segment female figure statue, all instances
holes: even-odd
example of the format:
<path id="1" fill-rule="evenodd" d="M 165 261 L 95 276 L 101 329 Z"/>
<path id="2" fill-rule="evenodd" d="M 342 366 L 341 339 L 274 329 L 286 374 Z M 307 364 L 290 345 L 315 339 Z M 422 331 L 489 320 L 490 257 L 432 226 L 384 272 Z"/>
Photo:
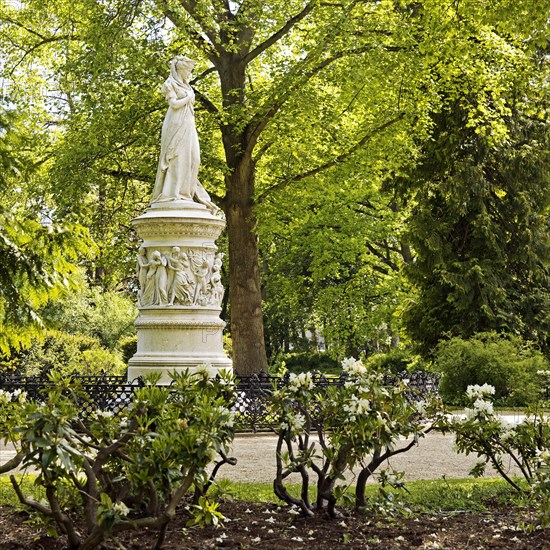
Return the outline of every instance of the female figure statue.
<path id="1" fill-rule="evenodd" d="M 179 254 L 179 248 L 174 246 L 171 258 L 169 260 L 168 268 L 172 273 L 172 283 L 170 287 L 170 300 L 168 305 L 173 305 L 176 301 L 184 306 L 192 303 L 192 281 L 187 271 L 189 268 L 189 261 L 187 256 L 185 253 Z"/>
<path id="2" fill-rule="evenodd" d="M 140 306 L 142 303 L 142 297 L 146 285 L 148 268 L 150 264 L 147 257 L 147 252 L 146 248 L 142 246 L 139 250 L 137 260 L 137 272 L 139 287 L 138 298 L 138 302 Z"/>
<path id="3" fill-rule="evenodd" d="M 195 125 L 194 112 L 194 92 L 187 81 L 196 62 L 184 56 L 178 56 L 171 60 L 170 75 L 162 86 L 162 91 L 169 105 L 162 128 L 160 157 L 153 194 L 152 202 L 163 202 L 183 199 L 193 201 L 197 189 L 200 154 L 198 138 Z"/>
<path id="4" fill-rule="evenodd" d="M 141 305 L 159 305 L 166 304 L 168 300 L 167 295 L 167 269 L 166 271 L 167 262 L 166 258 L 156 249 L 152 254 L 149 267 L 147 273 L 145 287 L 142 293 L 141 300 Z"/>
<path id="5" fill-rule="evenodd" d="M 212 273 L 210 281 L 211 291 L 211 300 L 214 305 L 219 306 L 222 304 L 223 297 L 224 293 L 224 289 L 221 280 L 221 274 L 220 272 L 222 264 L 222 260 L 224 255 L 223 253 L 218 253 L 215 258 L 212 268 Z"/>

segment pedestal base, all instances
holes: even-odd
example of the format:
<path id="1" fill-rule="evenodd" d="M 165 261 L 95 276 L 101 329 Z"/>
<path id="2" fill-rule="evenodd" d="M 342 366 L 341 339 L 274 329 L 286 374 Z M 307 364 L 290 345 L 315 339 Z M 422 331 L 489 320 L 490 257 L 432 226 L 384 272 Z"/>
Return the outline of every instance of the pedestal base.
<path id="1" fill-rule="evenodd" d="M 137 353 L 129 360 L 128 381 L 152 372 L 161 372 L 160 384 L 171 383 L 169 372 L 187 370 L 194 371 L 207 370 L 212 377 L 222 370 L 232 370 L 232 362 L 224 353 L 222 335 L 226 323 L 219 318 L 223 288 L 220 282 L 221 255 L 217 254 L 215 241 L 225 226 L 224 220 L 214 216 L 202 205 L 186 201 L 155 204 L 132 222 L 143 241 L 145 271 L 142 276 L 151 292 L 140 289 L 140 299 L 139 316 L 135 324 L 138 338 Z M 185 285 L 176 292 L 176 284 Z M 176 269 L 171 267 L 174 258 Z M 155 262 L 157 266 L 146 268 Z M 160 275 L 158 270 L 165 270 Z"/>

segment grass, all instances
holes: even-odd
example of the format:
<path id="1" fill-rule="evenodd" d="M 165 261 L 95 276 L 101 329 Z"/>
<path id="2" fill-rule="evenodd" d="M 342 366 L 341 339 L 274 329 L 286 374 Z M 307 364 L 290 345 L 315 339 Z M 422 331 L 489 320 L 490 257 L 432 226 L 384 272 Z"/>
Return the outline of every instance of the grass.
<path id="1" fill-rule="evenodd" d="M 400 499 L 405 506 L 416 512 L 430 513 L 463 510 L 477 511 L 484 510 L 488 501 L 498 501 L 504 503 L 511 503 L 514 496 L 514 490 L 502 479 L 485 479 L 449 479 L 412 481 L 406 484 L 407 490 L 401 492 Z M 237 483 L 222 479 L 218 483 L 218 487 L 214 489 L 214 494 L 219 498 L 231 498 L 235 500 L 243 500 L 252 502 L 281 504 L 274 494 L 271 483 Z M 377 499 L 378 485 L 368 484 L 366 492 L 369 500 Z M 296 497 L 300 495 L 300 485 L 289 485 L 289 492 Z M 310 499 L 315 497 L 315 488 L 310 486 Z M 352 494 L 352 487 L 348 491 Z"/>
<path id="2" fill-rule="evenodd" d="M 5 474 L 6 475 L 0 475 L 0 506 L 8 505 L 18 509 L 23 509 L 24 507 L 20 503 L 17 497 L 10 481 L 9 475 Z M 33 474 L 16 474 L 15 476 L 24 494 L 30 496 L 36 500 L 40 500 L 46 496 L 43 488 L 34 484 L 37 475 Z"/>
<path id="3" fill-rule="evenodd" d="M 485 509 L 488 502 L 493 501 L 509 504 L 513 503 L 514 492 L 503 479 L 448 479 L 413 481 L 407 483 L 407 491 L 401 492 L 400 499 L 407 508 L 419 513 L 435 513 L 445 511 L 481 511 Z M 272 483 L 238 483 L 222 479 L 211 490 L 213 498 L 240 500 L 258 503 L 282 504 L 273 493 Z M 8 505 L 20 509 L 22 507 L 17 498 L 7 475 L 0 475 L 0 505 Z M 17 478 L 22 487 L 23 493 L 37 500 L 45 497 L 42 488 L 34 484 L 35 474 L 18 474 Z M 367 496 L 370 501 L 377 498 L 378 485 L 370 483 L 367 487 Z M 300 491 L 300 485 L 289 485 L 290 493 L 298 497 Z M 316 489 L 312 485 L 309 496 L 314 499 Z"/>

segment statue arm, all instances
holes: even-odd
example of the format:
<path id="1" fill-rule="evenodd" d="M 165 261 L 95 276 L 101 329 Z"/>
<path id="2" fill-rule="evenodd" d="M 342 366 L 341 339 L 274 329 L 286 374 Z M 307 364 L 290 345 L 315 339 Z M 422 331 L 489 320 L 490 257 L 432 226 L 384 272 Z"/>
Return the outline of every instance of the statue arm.
<path id="1" fill-rule="evenodd" d="M 166 98 L 169 105 L 172 109 L 178 110 L 189 104 L 192 98 L 192 95 L 188 93 L 185 97 L 181 98 L 177 98 L 176 94 L 173 92 L 169 92 Z"/>

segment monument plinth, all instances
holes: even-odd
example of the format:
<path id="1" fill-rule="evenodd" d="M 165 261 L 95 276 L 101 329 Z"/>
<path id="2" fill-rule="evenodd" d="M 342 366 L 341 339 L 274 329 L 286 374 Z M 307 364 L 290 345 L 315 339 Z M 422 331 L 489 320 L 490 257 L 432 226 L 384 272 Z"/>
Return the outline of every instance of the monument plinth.
<path id="1" fill-rule="evenodd" d="M 138 338 L 137 353 L 129 360 L 128 377 L 129 381 L 151 372 L 161 372 L 161 383 L 170 383 L 169 372 L 176 370 L 208 370 L 213 377 L 220 369 L 232 369 L 231 360 L 224 354 L 222 338 L 225 323 L 219 318 L 224 291 L 221 281 L 222 254 L 218 253 L 215 242 L 225 227 L 225 221 L 220 210 L 215 207 L 197 178 L 199 163 L 199 147 L 194 122 L 193 104 L 194 94 L 187 81 L 194 62 L 181 56 L 172 60 L 171 74 L 162 87 L 169 106 L 162 131 L 161 152 L 152 202 L 144 214 L 134 219 L 133 224 L 143 243 L 138 254 L 137 266 L 139 285 L 138 318 L 135 324 Z"/>

